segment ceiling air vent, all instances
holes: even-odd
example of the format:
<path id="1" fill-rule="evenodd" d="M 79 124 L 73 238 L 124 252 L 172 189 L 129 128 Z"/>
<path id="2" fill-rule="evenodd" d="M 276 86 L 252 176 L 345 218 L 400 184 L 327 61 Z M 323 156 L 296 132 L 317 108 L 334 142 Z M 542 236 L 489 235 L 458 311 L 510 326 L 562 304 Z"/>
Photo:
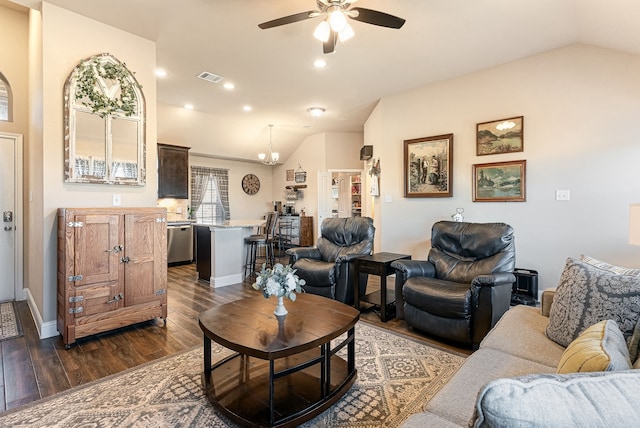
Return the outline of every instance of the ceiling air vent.
<path id="1" fill-rule="evenodd" d="M 199 78 L 213 83 L 217 83 L 223 80 L 225 78 L 224 77 L 208 72 L 204 71 L 197 76 Z"/>

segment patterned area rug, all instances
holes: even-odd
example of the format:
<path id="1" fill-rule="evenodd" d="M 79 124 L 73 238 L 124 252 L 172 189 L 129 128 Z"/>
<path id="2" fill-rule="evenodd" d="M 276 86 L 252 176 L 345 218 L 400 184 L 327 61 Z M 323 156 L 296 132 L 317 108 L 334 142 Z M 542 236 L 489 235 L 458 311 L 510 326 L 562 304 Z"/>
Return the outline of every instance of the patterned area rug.
<path id="1" fill-rule="evenodd" d="M 0 415 L 0 426 L 27 427 L 231 427 L 236 426 L 213 408 L 203 394 L 201 386 L 202 348 L 198 347 L 184 353 L 147 364 L 93 383 L 67 391 Z M 310 427 L 397 427 L 412 414 L 421 410 L 425 402 L 436 393 L 464 361 L 464 357 L 428 345 L 360 322 L 356 328 L 356 362 L 358 373 L 356 382 L 343 398 L 331 408 L 302 426 Z M 231 352 L 213 343 L 213 361 L 219 360 Z"/>
<path id="2" fill-rule="evenodd" d="M 16 315 L 15 308 L 13 302 L 4 302 L 0 304 L 0 341 L 22 336 L 22 329 L 18 318 Z"/>

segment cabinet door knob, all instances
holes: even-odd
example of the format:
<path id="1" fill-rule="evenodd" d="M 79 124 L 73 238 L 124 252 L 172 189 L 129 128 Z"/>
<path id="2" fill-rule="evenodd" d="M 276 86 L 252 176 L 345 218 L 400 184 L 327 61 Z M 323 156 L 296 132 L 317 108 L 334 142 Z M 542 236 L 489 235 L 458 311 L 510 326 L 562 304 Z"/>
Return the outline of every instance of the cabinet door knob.
<path id="1" fill-rule="evenodd" d="M 121 262 L 124 263 L 129 263 L 130 259 L 128 256 L 124 256 L 122 257 L 121 258 Z"/>
<path id="2" fill-rule="evenodd" d="M 124 298 L 124 294 L 122 293 L 117 294 L 119 295 L 114 296 L 114 298 L 106 302 L 107 304 L 114 303 Z"/>

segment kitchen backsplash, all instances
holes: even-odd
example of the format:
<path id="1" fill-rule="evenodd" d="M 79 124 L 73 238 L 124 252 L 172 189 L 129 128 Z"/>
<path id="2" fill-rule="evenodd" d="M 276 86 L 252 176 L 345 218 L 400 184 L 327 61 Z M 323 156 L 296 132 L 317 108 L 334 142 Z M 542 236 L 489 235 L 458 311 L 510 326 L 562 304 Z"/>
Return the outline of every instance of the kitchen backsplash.
<path id="1" fill-rule="evenodd" d="M 175 199 L 168 198 L 164 199 L 157 199 L 157 207 L 163 207 L 167 209 L 167 221 L 177 221 L 184 220 L 188 219 L 188 214 L 189 200 L 183 199 Z"/>

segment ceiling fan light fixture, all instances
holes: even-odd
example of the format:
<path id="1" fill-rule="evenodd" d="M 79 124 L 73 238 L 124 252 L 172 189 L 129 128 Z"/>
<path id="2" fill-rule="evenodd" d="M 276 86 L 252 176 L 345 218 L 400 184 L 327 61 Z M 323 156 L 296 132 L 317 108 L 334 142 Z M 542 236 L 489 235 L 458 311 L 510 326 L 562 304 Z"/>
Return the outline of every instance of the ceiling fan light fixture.
<path id="1" fill-rule="evenodd" d="M 343 43 L 348 40 L 352 38 L 355 34 L 351 26 L 347 23 L 346 24 L 342 30 L 338 33 L 338 37 L 340 42 Z"/>
<path id="2" fill-rule="evenodd" d="M 307 109 L 307 111 L 314 117 L 320 117 L 325 111 L 325 109 L 321 107 L 312 107 Z"/>
<path id="3" fill-rule="evenodd" d="M 334 32 L 338 33 L 343 30 L 343 29 L 347 24 L 347 17 L 339 7 L 336 7 L 329 15 L 329 23 L 331 28 Z"/>
<path id="4" fill-rule="evenodd" d="M 316 28 L 314 32 L 314 37 L 324 43 L 328 41 L 330 34 L 331 29 L 329 23 L 326 21 L 322 21 Z"/>

